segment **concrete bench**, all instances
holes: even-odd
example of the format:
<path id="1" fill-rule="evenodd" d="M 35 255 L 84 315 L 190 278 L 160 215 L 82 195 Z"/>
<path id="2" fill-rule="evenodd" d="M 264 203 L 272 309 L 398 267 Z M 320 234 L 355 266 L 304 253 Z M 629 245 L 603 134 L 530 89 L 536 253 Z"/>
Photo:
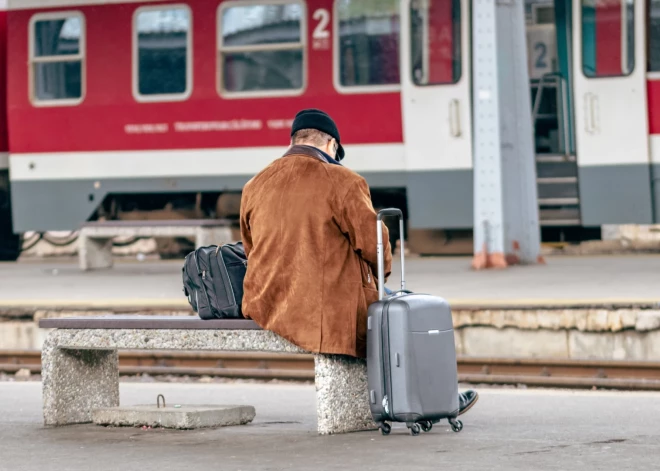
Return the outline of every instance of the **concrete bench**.
<path id="1" fill-rule="evenodd" d="M 116 316 L 108 316 L 41 319 L 39 327 L 55 329 L 48 334 L 42 348 L 43 412 L 45 425 L 64 425 L 92 422 L 92 410 L 102 407 L 114 407 L 119 405 L 119 380 L 118 349 L 170 350 L 247 351 L 293 353 L 307 353 L 274 333 L 261 329 L 252 320 L 206 320 L 185 316 Z M 332 434 L 377 429 L 370 414 L 365 361 L 350 357 L 333 355 L 315 355 L 315 379 L 317 402 L 318 434 Z"/>
<path id="2" fill-rule="evenodd" d="M 112 240 L 115 237 L 193 237 L 197 248 L 209 245 L 219 245 L 232 242 L 232 234 L 229 221 L 223 220 L 180 220 L 176 221 L 168 220 L 138 220 L 134 221 L 103 221 L 87 223 L 81 229 L 79 233 L 79 262 L 81 270 L 88 270 L 113 267 Z"/>

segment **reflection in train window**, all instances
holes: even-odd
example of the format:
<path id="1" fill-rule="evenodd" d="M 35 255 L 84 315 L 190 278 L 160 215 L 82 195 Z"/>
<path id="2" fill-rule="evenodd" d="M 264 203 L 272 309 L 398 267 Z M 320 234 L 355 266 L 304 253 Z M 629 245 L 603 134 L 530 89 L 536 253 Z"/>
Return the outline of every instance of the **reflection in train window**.
<path id="1" fill-rule="evenodd" d="M 660 72 L 660 0 L 650 0 L 648 40 L 648 72 Z"/>
<path id="2" fill-rule="evenodd" d="M 137 10 L 134 19 L 134 96 L 140 101 L 161 101 L 186 99 L 190 92 L 192 79 L 191 26 L 191 13 L 188 7 L 184 5 L 166 6 L 168 7 L 144 7 Z"/>
<path id="3" fill-rule="evenodd" d="M 305 78 L 305 37 L 304 8 L 301 3 L 279 1 L 261 5 L 257 4 L 241 5 L 236 2 L 226 2 L 221 5 L 219 12 L 219 77 L 220 93 L 224 95 L 247 94 L 251 96 L 298 94 L 303 90 Z"/>
<path id="4" fill-rule="evenodd" d="M 84 56 L 85 52 L 84 31 L 84 19 L 81 14 L 75 13 L 57 14 L 48 14 L 36 15 L 31 20 L 30 56 L 31 98 L 35 105 L 50 105 L 78 104 L 82 99 L 84 91 Z"/>
<path id="5" fill-rule="evenodd" d="M 336 81 L 340 87 L 379 86 L 398 86 L 400 82 L 399 63 L 399 48 L 400 20 L 398 0 L 336 0 L 335 9 L 335 33 L 337 37 L 338 67 Z"/>
<path id="6" fill-rule="evenodd" d="M 582 62 L 584 75 L 588 77 L 624 76 L 632 73 L 634 66 L 634 0 L 581 0 L 582 24 Z"/>
<path id="7" fill-rule="evenodd" d="M 447 84 L 459 82 L 461 74 L 461 21 L 460 0 L 413 0 L 410 5 L 411 57 L 412 80 L 417 85 Z"/>

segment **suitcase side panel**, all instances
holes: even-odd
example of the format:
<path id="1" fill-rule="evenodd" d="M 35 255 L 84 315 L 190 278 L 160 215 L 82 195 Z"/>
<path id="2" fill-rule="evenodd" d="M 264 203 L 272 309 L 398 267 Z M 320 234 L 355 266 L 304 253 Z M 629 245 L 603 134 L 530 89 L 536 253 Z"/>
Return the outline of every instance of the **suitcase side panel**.
<path id="1" fill-rule="evenodd" d="M 448 306 L 442 299 L 418 295 L 408 295 L 391 302 L 388 309 L 391 371 L 392 378 L 391 407 L 395 418 L 400 421 L 435 420 L 456 415 L 458 407 L 458 390 L 454 333 L 447 321 L 452 316 Z M 422 332 L 416 331 L 422 326 L 427 330 Z"/>
<path id="2" fill-rule="evenodd" d="M 368 310 L 367 323 L 367 362 L 368 382 L 370 409 L 375 422 L 380 422 L 390 419 L 388 411 L 389 405 L 384 404 L 383 400 L 386 395 L 385 387 L 382 331 L 381 327 L 384 311 L 386 308 L 387 301 L 379 301 L 370 305 Z"/>
<path id="3" fill-rule="evenodd" d="M 458 382 L 454 336 L 454 330 L 448 330 L 436 334 L 422 333 L 413 333 L 409 334 L 411 351 L 406 353 L 410 355 L 415 367 L 418 400 L 424 417 L 435 418 L 453 417 L 457 416 L 459 407 L 458 394 Z"/>

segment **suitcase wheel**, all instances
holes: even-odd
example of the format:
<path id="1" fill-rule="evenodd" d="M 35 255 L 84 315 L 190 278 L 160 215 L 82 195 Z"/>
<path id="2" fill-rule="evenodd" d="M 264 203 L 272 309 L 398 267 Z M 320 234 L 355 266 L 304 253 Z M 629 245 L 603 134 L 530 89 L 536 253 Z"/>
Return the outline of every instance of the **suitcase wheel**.
<path id="1" fill-rule="evenodd" d="M 390 434 L 391 430 L 391 425 L 385 422 L 383 422 L 380 427 L 381 434 L 384 436 L 386 436 Z"/>
<path id="2" fill-rule="evenodd" d="M 421 427 L 422 431 L 426 432 L 430 432 L 433 426 L 432 422 L 430 421 L 423 421 L 425 422 L 420 422 L 419 424 Z"/>
<path id="3" fill-rule="evenodd" d="M 416 436 L 420 434 L 421 429 L 419 424 L 415 423 L 411 425 L 408 425 L 412 436 Z"/>
<path id="4" fill-rule="evenodd" d="M 449 421 L 452 431 L 457 433 L 461 431 L 463 428 L 463 423 L 459 420 L 455 418 L 450 418 Z"/>

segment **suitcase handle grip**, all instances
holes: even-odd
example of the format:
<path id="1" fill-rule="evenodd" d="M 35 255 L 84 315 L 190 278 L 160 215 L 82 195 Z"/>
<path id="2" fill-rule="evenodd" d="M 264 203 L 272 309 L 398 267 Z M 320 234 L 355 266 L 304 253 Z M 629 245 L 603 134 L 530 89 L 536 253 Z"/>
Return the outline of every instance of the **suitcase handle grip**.
<path id="1" fill-rule="evenodd" d="M 400 245 L 401 261 L 401 291 L 406 291 L 405 286 L 405 269 L 404 246 L 404 223 L 403 214 L 400 209 L 393 208 L 389 208 L 378 211 L 377 218 L 377 250 L 378 272 L 378 284 L 379 300 L 383 299 L 385 294 L 384 285 L 384 252 L 382 219 L 386 216 L 397 216 L 399 220 Z"/>

